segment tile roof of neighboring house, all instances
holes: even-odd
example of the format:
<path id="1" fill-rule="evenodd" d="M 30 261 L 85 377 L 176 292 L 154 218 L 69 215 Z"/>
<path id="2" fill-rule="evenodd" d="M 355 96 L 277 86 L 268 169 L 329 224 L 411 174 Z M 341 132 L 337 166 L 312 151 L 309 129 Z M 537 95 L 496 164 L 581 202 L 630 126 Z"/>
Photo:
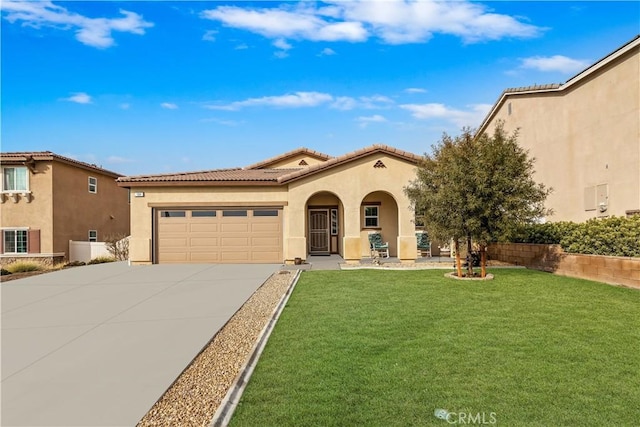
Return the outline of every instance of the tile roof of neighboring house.
<path id="1" fill-rule="evenodd" d="M 174 183 L 178 182 L 191 184 L 221 182 L 227 183 L 232 182 L 255 183 L 277 183 L 279 177 L 288 174 L 298 169 L 256 169 L 230 168 L 228 169 L 221 169 L 204 171 L 150 175 L 129 176 L 118 179 L 118 183 Z"/>
<path id="2" fill-rule="evenodd" d="M 532 93 L 559 92 L 564 91 L 613 61 L 628 52 L 640 46 L 640 35 L 636 35 L 633 39 L 623 45 L 572 77 L 562 84 L 547 84 L 505 89 L 501 94 L 496 102 L 479 127 L 477 133 L 482 133 L 492 118 L 496 113 L 507 97 Z"/>
<path id="3" fill-rule="evenodd" d="M 383 152 L 413 163 L 418 163 L 423 157 L 385 145 L 376 144 L 338 157 L 331 158 L 325 162 L 300 169 L 256 169 L 244 168 L 222 169 L 206 171 L 151 175 L 145 175 L 121 177 L 117 181 L 122 187 L 129 187 L 133 184 L 140 186 L 189 185 L 279 185 L 317 173 L 376 152 Z"/>
<path id="4" fill-rule="evenodd" d="M 34 151 L 30 152 L 0 152 L 0 162 L 4 164 L 16 164 L 27 165 L 31 162 L 42 161 L 57 161 L 88 170 L 97 172 L 114 177 L 115 178 L 122 177 L 123 175 L 103 168 L 96 165 L 83 162 L 48 151 Z"/>
<path id="5" fill-rule="evenodd" d="M 316 158 L 320 160 L 327 160 L 331 158 L 331 156 L 317 151 L 311 150 L 305 147 L 301 147 L 290 151 L 270 158 L 245 167 L 245 169 L 259 169 L 266 168 L 271 165 L 278 162 L 295 156 L 301 154 L 306 154 Z"/>

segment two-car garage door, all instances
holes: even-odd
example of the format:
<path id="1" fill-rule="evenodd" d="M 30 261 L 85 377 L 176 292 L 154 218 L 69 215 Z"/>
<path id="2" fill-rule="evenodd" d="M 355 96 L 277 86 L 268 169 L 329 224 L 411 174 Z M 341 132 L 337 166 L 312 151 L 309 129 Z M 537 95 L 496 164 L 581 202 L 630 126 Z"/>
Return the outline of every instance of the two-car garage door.
<path id="1" fill-rule="evenodd" d="M 156 262 L 161 263 L 283 263 L 282 217 L 282 210 L 271 208 L 227 208 L 223 209 L 209 208 L 200 209 L 166 209 L 158 210 L 156 242 Z"/>

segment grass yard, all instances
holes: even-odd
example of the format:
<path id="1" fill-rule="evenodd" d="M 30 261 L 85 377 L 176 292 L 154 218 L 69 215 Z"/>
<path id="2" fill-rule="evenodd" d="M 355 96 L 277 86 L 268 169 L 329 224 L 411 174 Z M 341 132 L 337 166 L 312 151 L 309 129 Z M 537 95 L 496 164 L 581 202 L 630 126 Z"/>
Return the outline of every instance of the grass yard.
<path id="1" fill-rule="evenodd" d="M 640 291 L 526 270 L 494 270 L 495 281 L 467 282 L 444 279 L 442 270 L 400 271 L 310 271 L 303 274 L 268 343 L 233 418 L 231 426 L 398 426 L 472 424 L 519 426 L 569 426 L 639 425 L 640 417 Z M 450 412 L 448 422 L 433 415 L 439 407 Z"/>

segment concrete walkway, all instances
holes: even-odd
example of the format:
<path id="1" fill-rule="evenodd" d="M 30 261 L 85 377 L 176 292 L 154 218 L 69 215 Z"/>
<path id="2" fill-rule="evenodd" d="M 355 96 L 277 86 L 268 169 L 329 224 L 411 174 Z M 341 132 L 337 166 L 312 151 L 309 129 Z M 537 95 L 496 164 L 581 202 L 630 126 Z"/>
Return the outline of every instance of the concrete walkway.
<path id="1" fill-rule="evenodd" d="M 134 426 L 210 339 L 261 284 L 281 266 L 277 265 L 161 265 L 129 267 L 125 262 L 73 268 L 1 284 L 2 327 L 1 374 L 1 426 Z"/>

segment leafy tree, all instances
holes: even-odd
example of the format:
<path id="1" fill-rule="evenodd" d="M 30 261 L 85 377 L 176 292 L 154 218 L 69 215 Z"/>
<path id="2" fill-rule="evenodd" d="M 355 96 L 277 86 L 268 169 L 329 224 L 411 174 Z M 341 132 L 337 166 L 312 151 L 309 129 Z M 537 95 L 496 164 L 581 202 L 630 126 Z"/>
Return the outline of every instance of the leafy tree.
<path id="1" fill-rule="evenodd" d="M 417 178 L 404 190 L 417 211 L 421 213 L 426 229 L 438 239 L 453 239 L 456 245 L 456 264 L 459 277 L 461 272 L 458 240 L 466 239 L 468 255 L 472 250 L 472 239 L 480 244 L 482 260 L 482 274 L 484 278 L 486 265 L 486 245 L 491 241 L 500 239 L 519 226 L 533 222 L 551 212 L 544 207 L 544 202 L 551 190 L 533 180 L 534 159 L 528 157 L 528 152 L 517 144 L 517 131 L 508 136 L 500 122 L 496 127 L 493 135 L 484 134 L 476 135 L 468 128 L 464 128 L 461 135 L 454 138 L 444 134 L 439 144 L 433 147 L 433 155 L 426 154 L 417 171 Z M 469 275 L 473 274 L 473 264 L 469 258 L 467 265 Z"/>

